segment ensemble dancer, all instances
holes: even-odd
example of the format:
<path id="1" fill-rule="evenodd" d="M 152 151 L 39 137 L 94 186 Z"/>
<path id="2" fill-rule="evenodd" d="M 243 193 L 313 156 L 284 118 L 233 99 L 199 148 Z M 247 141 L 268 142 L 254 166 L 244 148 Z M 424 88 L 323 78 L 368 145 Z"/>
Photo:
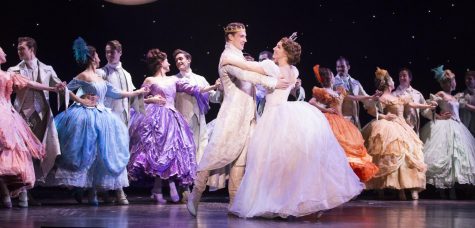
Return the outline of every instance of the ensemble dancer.
<path id="1" fill-rule="evenodd" d="M 401 68 L 399 71 L 399 84 L 397 88 L 392 91 L 392 95 L 397 97 L 410 96 L 413 102 L 421 104 L 426 104 L 426 100 L 420 92 L 412 87 L 411 84 L 413 77 L 411 70 L 407 68 Z M 422 110 L 415 108 L 411 108 L 407 107 L 404 111 L 404 116 L 407 122 L 414 130 L 419 135 L 420 125 L 420 115 L 421 115 L 428 119 L 432 119 L 432 113 L 430 109 L 426 109 Z M 445 118 L 443 117 L 437 117 L 440 118 Z"/>
<path id="2" fill-rule="evenodd" d="M 73 90 L 80 89 L 85 98 L 70 92 L 70 95 L 76 103 L 55 117 L 57 125 L 62 154 L 57 161 L 56 167 L 48 177 L 48 184 L 89 189 L 88 203 L 94 206 L 98 205 L 96 190 L 118 190 L 129 185 L 126 168 L 130 156 L 129 151 L 129 139 L 126 126 L 119 117 L 104 106 L 104 98 L 109 97 L 118 99 L 135 96 L 148 92 L 147 88 L 131 92 L 118 90 L 96 73 L 100 60 L 94 47 L 87 45 L 81 37 L 74 41 L 74 48 L 76 63 L 85 70 L 68 83 L 67 88 Z"/>
<path id="3" fill-rule="evenodd" d="M 14 90 L 18 91 L 27 88 L 36 90 L 59 91 L 54 87 L 49 87 L 37 82 L 30 80 L 25 77 L 13 72 L 5 72 L 0 69 L 0 105 L 0 192 L 1 202 L 3 207 L 12 208 L 11 197 L 20 195 L 19 206 L 23 207 L 27 206 L 27 196 L 24 191 L 33 187 L 35 183 L 35 173 L 33 165 L 33 158 L 42 160 L 46 154 L 44 146 L 32 131 L 26 122 L 14 108 L 11 102 L 11 95 Z M 6 55 L 0 46 L 0 65 L 6 62 Z"/>
<path id="4" fill-rule="evenodd" d="M 413 108 L 435 108 L 435 104 L 419 104 L 412 102 L 412 98 L 408 96 L 404 97 L 396 97 L 390 94 L 394 88 L 394 82 L 386 70 L 378 68 L 376 69 L 375 87 L 383 93 L 379 100 L 378 108 L 383 114 L 375 113 L 376 119 L 371 122 L 362 129 L 363 134 L 368 152 L 373 158 L 373 162 L 378 166 L 379 170 L 377 174 L 370 180 L 366 184 L 367 189 L 374 189 L 379 190 L 380 198 L 386 188 L 399 190 L 399 199 L 406 200 L 405 189 L 410 189 L 412 198 L 417 201 L 419 192 L 425 189 L 426 175 L 425 177 L 426 167 L 422 150 L 422 143 L 418 136 L 411 127 L 406 122 L 403 115 L 404 107 L 407 106 Z"/>
<path id="5" fill-rule="evenodd" d="M 107 61 L 106 65 L 96 71 L 98 75 L 108 82 L 114 87 L 120 90 L 127 91 L 131 91 L 135 90 L 130 73 L 123 68 L 121 58 L 123 52 L 122 45 L 118 40 L 112 40 L 107 42 L 105 49 L 105 54 Z M 110 108 L 112 112 L 118 116 L 127 127 L 130 119 L 130 101 L 128 97 L 120 99 L 105 97 L 104 102 L 105 107 Z M 120 205 L 128 205 L 129 203 L 125 196 L 123 189 L 119 189 L 115 192 L 117 203 Z M 112 201 L 109 197 L 108 193 L 106 191 L 105 196 L 105 201 Z"/>
<path id="6" fill-rule="evenodd" d="M 364 186 L 350 167 L 344 151 L 339 144 L 322 112 L 305 102 L 287 102 L 291 88 L 277 89 L 266 95 L 266 107 L 256 126 L 249 143 L 246 171 L 233 203 L 230 207 L 231 212 L 241 217 L 285 217 L 292 216 L 299 217 L 336 207 L 352 199 L 362 191 Z M 293 65 L 300 61 L 301 48 L 299 44 L 292 39 L 283 37 L 274 48 L 273 61 L 267 60 L 260 63 L 247 62 L 231 56 L 222 60 L 222 64 L 231 64 L 246 70 L 250 70 L 276 78 L 282 76 L 294 85 L 299 73 Z M 299 137 L 289 139 L 289 135 L 299 135 Z"/>
<path id="7" fill-rule="evenodd" d="M 462 92 L 456 95 L 456 96 L 459 100 L 472 106 L 475 106 L 475 71 L 467 71 L 465 74 L 465 81 L 466 89 Z M 465 124 L 472 134 L 473 135 L 475 136 L 475 112 L 471 111 L 467 109 L 461 108 L 460 111 L 460 117 L 461 121 Z"/>
<path id="8" fill-rule="evenodd" d="M 362 182 L 366 182 L 374 176 L 378 171 L 377 166 L 372 162 L 372 158 L 368 153 L 364 145 L 364 140 L 358 128 L 348 120 L 342 117 L 342 104 L 344 99 L 355 100 L 362 100 L 377 99 L 380 94 L 376 94 L 373 96 L 354 96 L 347 94 L 344 88 L 340 86 L 333 90 L 334 77 L 332 72 L 327 68 L 320 68 L 319 65 L 315 65 L 313 69 L 318 81 L 322 84 L 323 88 L 313 87 L 313 98 L 308 102 L 322 111 L 327 119 L 338 141 L 345 151 L 347 158 L 352 169 Z"/>
<path id="9" fill-rule="evenodd" d="M 343 86 L 345 89 L 347 94 L 352 95 L 359 95 L 368 96 L 368 95 L 363 88 L 359 81 L 350 76 L 348 73 L 351 67 L 348 60 L 344 57 L 339 57 L 336 62 L 336 68 L 337 74 L 335 77 L 334 88 L 332 89 L 336 90 L 336 87 Z M 342 113 L 343 117 L 349 120 L 354 124 L 360 129 L 361 125 L 359 118 L 359 108 L 360 110 L 359 102 L 354 100 L 344 99 L 342 106 Z M 365 108 L 367 108 L 368 104 L 365 104 Z"/>
<path id="10" fill-rule="evenodd" d="M 468 110 L 475 111 L 475 106 L 463 103 L 459 103 L 455 97 L 450 94 L 455 90 L 456 85 L 455 76 L 450 70 L 444 70 L 442 65 L 431 70 L 435 72 L 435 78 L 441 86 L 442 90 L 431 96 L 431 100 L 436 101 L 439 105 L 441 112 L 449 112 L 451 115 L 451 119 L 431 121 L 424 126 L 421 131 L 421 139 L 425 142 L 423 150 L 425 161 L 427 165 L 427 183 L 434 186 L 439 189 L 445 189 L 450 188 L 450 199 L 456 199 L 454 187 L 455 183 L 475 185 L 475 139 L 465 125 L 460 121 L 459 112 L 459 108 L 465 108 Z"/>
<path id="11" fill-rule="evenodd" d="M 146 114 L 141 114 L 133 110 L 129 128 L 131 157 L 128 167 L 129 175 L 132 180 L 138 180 L 150 177 L 155 178 L 155 184 L 152 195 L 158 203 L 164 203 L 161 187 L 162 180 L 168 180 L 172 201 L 177 202 L 179 198 L 174 181 L 175 179 L 183 186 L 191 185 L 196 174 L 196 151 L 192 131 L 183 116 L 175 108 L 176 92 L 182 92 L 195 96 L 200 115 L 204 115 L 208 109 L 207 92 L 216 89 L 217 85 L 202 87 L 191 84 L 187 78 L 169 77 L 165 74 L 171 70 L 166 54 L 158 49 L 150 49 L 145 59 L 152 76 L 146 78 L 142 87 L 151 89 L 145 100 L 146 106 Z"/>
<path id="12" fill-rule="evenodd" d="M 205 148 L 208 143 L 208 134 L 205 116 L 206 113 L 201 113 L 199 107 L 197 99 L 193 96 L 183 92 L 177 92 L 175 100 L 175 107 L 183 116 L 191 128 L 196 149 L 195 153 L 196 157 L 196 164 L 198 164 L 201 159 Z M 210 86 L 206 78 L 193 72 L 191 68 L 192 57 L 190 53 L 180 49 L 178 49 L 173 52 L 173 56 L 176 66 L 180 72 L 173 76 L 179 79 L 186 78 L 192 86 L 206 87 Z M 221 93 L 214 90 L 210 90 L 208 96 L 209 102 L 214 102 L 220 100 Z M 219 78 L 214 84 L 220 84 Z M 186 190 L 184 195 L 188 194 Z"/>
<path id="13" fill-rule="evenodd" d="M 34 90 L 24 86 L 23 89 L 17 90 L 14 102 L 14 106 L 16 110 L 26 121 L 35 135 L 45 146 L 46 150 L 46 154 L 44 158 L 41 162 L 37 160 L 33 161 L 35 170 L 36 180 L 40 183 L 44 183 L 46 177 L 54 165 L 57 156 L 60 155 L 60 148 L 58 135 L 49 100 L 49 91 L 44 91 Z M 15 72 L 21 75 L 27 79 L 33 81 L 40 83 L 46 86 L 58 86 L 63 84 L 52 67 L 41 62 L 36 56 L 38 50 L 36 41 L 30 37 L 19 37 L 17 46 L 19 59 L 20 58 L 21 62 L 15 66 L 9 68 L 7 72 Z M 23 207 L 28 207 L 28 196 L 26 190 L 21 193 L 19 206 Z M 34 203 L 31 198 L 30 196 L 30 203 Z"/>
<path id="14" fill-rule="evenodd" d="M 305 91 L 303 87 L 301 85 L 301 79 L 299 78 L 297 78 L 295 84 L 290 92 L 288 99 L 290 101 L 305 101 Z"/>
<path id="15" fill-rule="evenodd" d="M 246 157 L 249 139 L 255 124 L 256 116 L 255 84 L 260 84 L 269 89 L 280 88 L 285 88 L 290 84 L 284 80 L 278 80 L 258 74 L 253 72 L 245 71 L 233 66 L 222 66 L 220 63 L 219 68 L 220 79 L 224 90 L 224 98 L 220 109 L 218 113 L 215 126 L 213 130 L 213 134 L 206 148 L 198 168 L 197 177 L 194 182 L 193 190 L 189 197 L 187 204 L 187 208 L 192 215 L 196 216 L 199 202 L 204 191 L 211 171 L 231 164 L 228 186 L 231 205 L 242 178 L 246 162 Z M 220 60 L 234 56 L 236 58 L 245 59 L 242 52 L 245 43 L 247 42 L 245 26 L 241 23 L 230 23 L 224 29 L 224 34 L 226 42 L 225 49 L 222 54 Z"/>
<path id="16" fill-rule="evenodd" d="M 261 116 L 264 110 L 265 106 L 265 96 L 267 92 L 265 88 L 261 85 L 257 84 L 256 87 L 256 97 L 257 117 L 259 118 Z M 259 62 L 263 61 L 267 59 L 272 59 L 272 53 L 266 50 L 259 52 Z"/>

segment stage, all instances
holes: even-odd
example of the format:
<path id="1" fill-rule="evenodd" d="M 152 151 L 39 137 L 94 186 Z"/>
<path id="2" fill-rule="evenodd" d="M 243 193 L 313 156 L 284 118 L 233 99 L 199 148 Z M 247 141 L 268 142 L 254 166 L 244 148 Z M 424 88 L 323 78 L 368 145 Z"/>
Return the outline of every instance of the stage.
<path id="1" fill-rule="evenodd" d="M 78 205 L 72 198 L 57 200 L 41 200 L 43 206 L 31 206 L 27 209 L 15 207 L 11 209 L 0 209 L 0 227 L 112 227 L 116 228 L 125 227 L 138 227 L 142 228 L 151 227 L 272 227 L 272 228 L 293 226 L 304 227 L 407 227 L 413 228 L 418 227 L 475 227 L 475 201 L 463 200 L 431 200 L 405 201 L 355 200 L 334 209 L 325 212 L 322 217 L 310 216 L 302 218 L 282 219 L 242 219 L 227 213 L 227 203 L 219 202 L 201 202 L 198 217 L 193 217 L 188 213 L 185 204 L 170 204 L 162 205 L 154 204 L 147 196 L 129 196 L 130 206 L 121 206 L 102 204 L 98 207 L 88 206 L 84 204 Z M 213 198 L 205 198 L 204 201 L 213 201 Z"/>

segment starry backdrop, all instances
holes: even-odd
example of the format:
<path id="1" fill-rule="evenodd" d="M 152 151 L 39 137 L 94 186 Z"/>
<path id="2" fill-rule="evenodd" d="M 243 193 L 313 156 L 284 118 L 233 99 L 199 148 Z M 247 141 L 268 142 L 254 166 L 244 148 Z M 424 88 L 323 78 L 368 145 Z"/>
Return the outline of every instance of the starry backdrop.
<path id="1" fill-rule="evenodd" d="M 429 93 L 438 91 L 439 87 L 430 70 L 441 63 L 456 73 L 458 91 L 464 88 L 463 75 L 469 69 L 475 69 L 475 19 L 474 15 L 475 1 L 422 1 L 418 0 L 356 1 L 347 0 L 333 1 L 328 0 L 258 1 L 159 0 L 149 4 L 134 6 L 117 5 L 100 0 L 7 0 L 1 3 L 0 22 L 0 43 L 7 55 L 8 62 L 2 66 L 3 70 L 20 62 L 16 53 L 16 44 L 18 36 L 30 36 L 36 39 L 38 46 L 38 58 L 45 63 L 53 66 L 60 78 L 67 81 L 71 80 L 79 71 L 74 61 L 71 48 L 73 40 L 79 36 L 98 49 L 102 65 L 106 64 L 104 53 L 105 42 L 117 38 L 123 45 L 122 63 L 125 69 L 132 73 L 134 84 L 139 87 L 146 73 L 146 68 L 142 61 L 147 50 L 151 48 L 159 48 L 167 53 L 172 66 L 170 74 L 178 73 L 170 54 L 177 48 L 184 49 L 193 55 L 192 68 L 194 72 L 204 76 L 211 84 L 218 78 L 217 69 L 219 57 L 224 47 L 224 37 L 222 29 L 229 22 L 242 22 L 247 25 L 248 42 L 243 50 L 257 58 L 260 51 L 271 50 L 279 39 L 296 31 L 303 50 L 301 61 L 297 66 L 309 100 L 312 86 L 317 84 L 312 71 L 312 66 L 317 63 L 335 71 L 335 60 L 340 56 L 348 57 L 351 66 L 350 74 L 361 82 L 368 93 L 374 91 L 373 79 L 376 66 L 387 69 L 396 81 L 398 68 L 409 67 L 414 73 L 413 86 L 427 97 Z M 214 104 L 210 118 L 214 118 L 219 107 Z"/>

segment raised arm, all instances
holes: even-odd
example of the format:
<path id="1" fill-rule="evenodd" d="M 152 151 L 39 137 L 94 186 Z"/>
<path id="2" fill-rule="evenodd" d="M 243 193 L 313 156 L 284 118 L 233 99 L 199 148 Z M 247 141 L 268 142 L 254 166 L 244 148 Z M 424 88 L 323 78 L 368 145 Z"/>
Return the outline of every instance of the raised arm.
<path id="1" fill-rule="evenodd" d="M 407 103 L 408 106 L 412 108 L 427 109 L 434 109 L 438 106 L 436 105 L 431 103 L 429 104 L 421 104 L 413 102 L 411 102 Z"/>
<path id="2" fill-rule="evenodd" d="M 150 91 L 149 87 L 143 87 L 137 90 L 133 91 L 125 91 L 119 90 L 113 86 L 113 85 L 108 82 L 106 82 L 107 84 L 107 91 L 106 96 L 109 97 L 116 99 L 119 99 L 127 97 L 127 98 L 134 97 L 139 95 L 148 93 Z"/>
<path id="3" fill-rule="evenodd" d="M 265 87 L 272 90 L 276 88 L 277 84 L 277 79 L 270 77 L 266 77 L 266 76 L 255 72 L 244 70 L 238 67 L 231 65 L 228 65 L 221 67 L 219 71 L 220 75 L 230 75 L 235 77 L 239 79 L 239 80 L 246 81 L 250 82 L 254 84 L 260 84 Z"/>
<path id="4" fill-rule="evenodd" d="M 377 91 L 375 94 L 371 95 L 347 95 L 346 98 L 347 98 L 354 101 L 376 101 L 382 94 L 382 92 L 381 91 Z"/>
<path id="5" fill-rule="evenodd" d="M 243 59 L 233 58 L 223 58 L 221 62 L 221 65 L 231 65 L 235 66 L 244 70 L 251 71 L 259 74 L 262 76 L 266 76 L 266 72 L 265 71 L 258 62 L 252 61 L 247 61 Z"/>

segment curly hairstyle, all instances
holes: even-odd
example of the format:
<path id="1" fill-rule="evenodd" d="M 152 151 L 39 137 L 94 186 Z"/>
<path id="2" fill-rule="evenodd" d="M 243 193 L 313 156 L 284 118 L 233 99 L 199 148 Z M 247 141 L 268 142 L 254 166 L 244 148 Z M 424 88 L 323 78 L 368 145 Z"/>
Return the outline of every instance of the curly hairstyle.
<path id="1" fill-rule="evenodd" d="M 288 63 L 291 65 L 294 65 L 300 62 L 301 48 L 300 44 L 299 44 L 293 40 L 286 37 L 284 37 L 278 42 L 281 42 L 283 48 L 287 54 L 288 59 Z"/>
<path id="2" fill-rule="evenodd" d="M 394 82 L 391 77 L 387 71 L 383 69 L 377 68 L 376 72 L 375 73 L 376 77 L 375 78 L 375 87 L 380 91 L 384 91 L 390 84 L 390 82 L 394 83 Z"/>
<path id="3" fill-rule="evenodd" d="M 153 48 L 155 49 L 151 49 L 147 52 L 145 62 L 147 64 L 148 70 L 149 70 L 151 74 L 153 74 L 162 68 L 162 63 L 167 59 L 167 55 L 166 53 L 161 51 L 157 48 Z"/>

